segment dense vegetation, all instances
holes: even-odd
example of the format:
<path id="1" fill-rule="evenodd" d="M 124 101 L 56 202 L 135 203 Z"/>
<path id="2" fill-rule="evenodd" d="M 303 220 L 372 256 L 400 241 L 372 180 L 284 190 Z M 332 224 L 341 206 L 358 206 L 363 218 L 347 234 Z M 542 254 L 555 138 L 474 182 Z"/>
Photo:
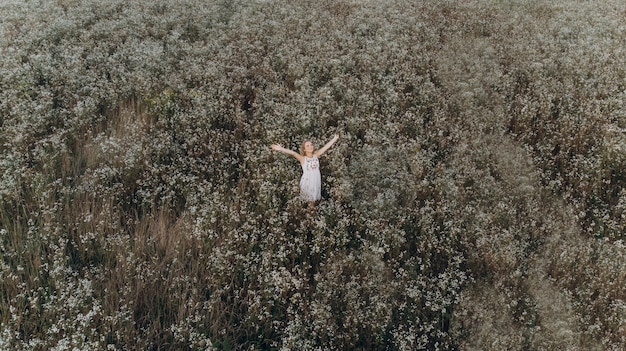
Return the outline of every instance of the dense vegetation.
<path id="1" fill-rule="evenodd" d="M 622 1 L 408 1 L 314 1 L 300 0 L 240 1 L 35 0 L 1 2 L 0 13 L 0 349 L 5 350 L 419 350 L 622 350 L 626 345 L 626 54 L 626 4 Z M 321 145 L 337 131 L 341 140 L 322 158 L 323 199 L 312 216 L 298 198 L 299 167 L 295 161 L 268 148 L 275 141 L 295 150 L 306 137 Z"/>

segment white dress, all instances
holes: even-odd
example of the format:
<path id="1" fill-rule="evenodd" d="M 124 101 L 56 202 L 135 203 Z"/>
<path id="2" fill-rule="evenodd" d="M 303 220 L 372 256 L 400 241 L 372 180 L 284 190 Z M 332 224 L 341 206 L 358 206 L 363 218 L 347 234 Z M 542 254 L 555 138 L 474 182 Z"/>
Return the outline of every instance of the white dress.
<path id="1" fill-rule="evenodd" d="M 321 199 L 321 176 L 319 166 L 319 159 L 314 155 L 312 158 L 304 157 L 302 164 L 303 173 L 300 182 L 301 198 L 306 202 L 316 201 Z"/>

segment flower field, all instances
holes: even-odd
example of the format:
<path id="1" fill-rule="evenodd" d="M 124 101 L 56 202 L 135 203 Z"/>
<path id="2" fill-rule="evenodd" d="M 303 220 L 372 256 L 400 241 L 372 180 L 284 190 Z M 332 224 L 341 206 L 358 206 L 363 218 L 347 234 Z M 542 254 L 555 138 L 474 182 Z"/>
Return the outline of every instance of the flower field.
<path id="1" fill-rule="evenodd" d="M 469 1 L 281 0 L 11 0 L 0 2 L 0 350 L 624 350 L 626 342 L 626 7 L 624 1 L 473 0 Z M 321 146 L 337 132 L 341 139 L 321 158 L 322 200 L 311 214 L 299 197 L 300 166 L 290 157 L 271 151 L 274 142 L 296 151 L 306 138 Z"/>

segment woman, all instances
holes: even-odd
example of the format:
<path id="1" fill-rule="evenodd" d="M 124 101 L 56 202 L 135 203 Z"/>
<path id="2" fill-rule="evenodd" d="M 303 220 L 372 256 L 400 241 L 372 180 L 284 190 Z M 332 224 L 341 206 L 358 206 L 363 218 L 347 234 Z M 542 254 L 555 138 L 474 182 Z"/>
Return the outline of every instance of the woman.
<path id="1" fill-rule="evenodd" d="M 319 161 L 318 157 L 325 153 L 338 139 L 339 137 L 336 133 L 332 140 L 316 151 L 314 144 L 309 140 L 305 140 L 302 145 L 300 154 L 289 149 L 284 148 L 278 144 L 271 144 L 272 149 L 292 156 L 300 162 L 303 172 L 300 182 L 300 190 L 301 198 L 309 204 L 309 209 L 312 210 L 316 201 L 321 200 L 321 176 L 319 166 Z"/>

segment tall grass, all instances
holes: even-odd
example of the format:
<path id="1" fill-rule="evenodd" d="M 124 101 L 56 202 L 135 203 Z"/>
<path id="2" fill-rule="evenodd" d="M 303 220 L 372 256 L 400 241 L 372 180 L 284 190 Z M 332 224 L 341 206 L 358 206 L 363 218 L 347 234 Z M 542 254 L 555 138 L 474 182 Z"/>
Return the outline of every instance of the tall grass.
<path id="1" fill-rule="evenodd" d="M 626 344 L 624 290 L 624 127 L 624 4 L 619 2 L 437 1 L 327 1 L 313 4 L 305 1 L 110 1 L 7 2 L 0 5 L 0 252 L 0 350 L 108 349 L 113 350 L 471 350 L 622 349 Z M 306 138 L 319 144 L 337 131 L 342 139 L 322 158 L 323 199 L 312 216 L 298 198 L 298 165 L 269 151 L 275 141 L 294 149 Z"/>

